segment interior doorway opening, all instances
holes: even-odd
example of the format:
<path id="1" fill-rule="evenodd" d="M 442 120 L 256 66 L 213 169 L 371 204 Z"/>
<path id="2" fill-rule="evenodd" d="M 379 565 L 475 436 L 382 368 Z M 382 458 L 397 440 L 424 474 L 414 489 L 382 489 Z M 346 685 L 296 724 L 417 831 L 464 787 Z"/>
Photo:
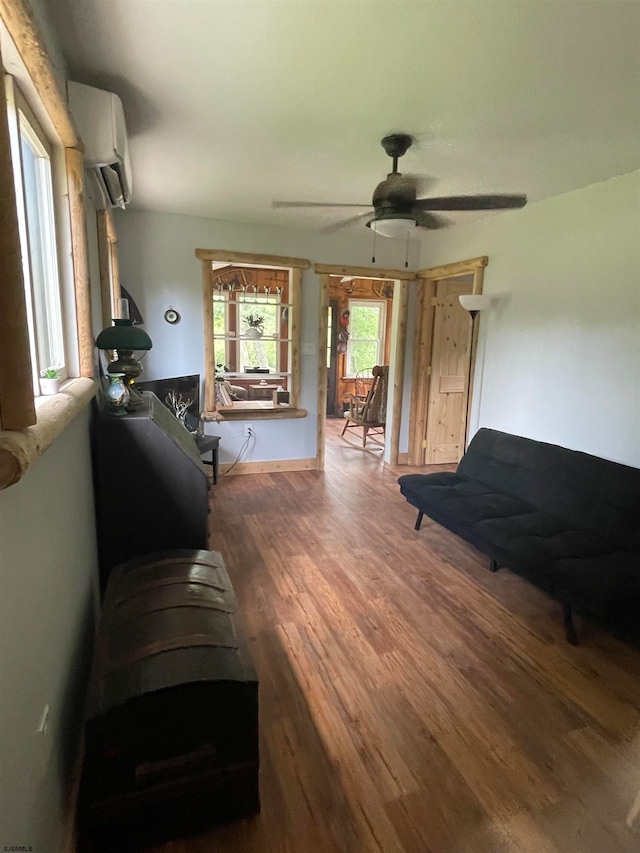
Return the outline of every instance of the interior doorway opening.
<path id="1" fill-rule="evenodd" d="M 395 270 L 378 270 L 360 267 L 342 267 L 317 264 L 314 269 L 320 276 L 320 340 L 326 342 L 318 367 L 318 421 L 317 468 L 322 470 L 324 463 L 327 421 L 344 423 L 350 400 L 366 394 L 366 379 L 373 385 L 373 367 L 388 367 L 387 393 L 385 411 L 384 434 L 377 435 L 377 455 L 382 449 L 384 462 L 397 463 L 402 399 L 409 281 L 415 280 L 415 273 Z M 354 437 L 355 430 L 346 430 L 345 444 L 369 452 L 373 445 Z"/>
<path id="2" fill-rule="evenodd" d="M 354 396 L 359 397 L 365 396 L 373 378 L 373 367 L 390 364 L 392 307 L 395 281 L 384 279 L 380 280 L 351 276 L 330 276 L 329 291 L 327 346 L 327 390 L 326 413 L 328 417 L 342 418 Z"/>

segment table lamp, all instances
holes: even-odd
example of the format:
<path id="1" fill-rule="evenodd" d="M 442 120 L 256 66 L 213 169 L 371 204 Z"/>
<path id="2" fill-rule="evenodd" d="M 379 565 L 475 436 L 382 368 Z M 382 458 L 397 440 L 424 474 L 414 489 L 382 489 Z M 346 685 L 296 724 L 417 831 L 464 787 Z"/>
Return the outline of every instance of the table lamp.
<path id="1" fill-rule="evenodd" d="M 134 324 L 129 315 L 129 304 L 127 299 L 118 299 L 119 318 L 113 320 L 113 325 L 101 331 L 96 340 L 96 345 L 98 349 L 106 351 L 116 351 L 117 357 L 108 364 L 107 374 L 124 374 L 129 391 L 129 407 L 135 407 L 142 404 L 142 397 L 133 387 L 135 380 L 141 373 L 143 369 L 140 360 L 148 350 L 152 349 L 152 341 L 146 332 Z M 138 358 L 134 357 L 134 351 L 142 352 Z"/>

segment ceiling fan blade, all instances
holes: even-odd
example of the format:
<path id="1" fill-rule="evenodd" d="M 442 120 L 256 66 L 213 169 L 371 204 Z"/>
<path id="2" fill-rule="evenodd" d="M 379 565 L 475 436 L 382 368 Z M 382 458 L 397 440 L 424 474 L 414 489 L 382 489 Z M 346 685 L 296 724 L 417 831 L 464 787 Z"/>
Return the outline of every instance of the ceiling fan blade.
<path id="1" fill-rule="evenodd" d="M 363 219 L 365 217 L 369 217 L 374 215 L 371 209 L 369 210 L 326 227 L 321 229 L 322 233 L 332 233 L 340 230 Z"/>
<path id="2" fill-rule="evenodd" d="M 371 203 L 360 204 L 338 203 L 321 203 L 311 202 L 289 201 L 275 201 L 271 203 L 273 208 L 316 208 L 320 207 L 325 208 L 329 207 L 334 208 L 338 207 L 353 208 L 371 208 Z"/>
<path id="3" fill-rule="evenodd" d="M 414 207 L 418 210 L 428 211 L 433 210 L 443 210 L 458 211 L 504 209 L 521 208 L 527 203 L 527 195 L 515 194 L 497 194 L 491 195 L 457 196 L 416 200 Z"/>
<path id="4" fill-rule="evenodd" d="M 421 227 L 431 230 L 435 230 L 447 227 L 453 223 L 444 217 L 434 215 L 426 211 L 417 210 L 414 213 L 416 220 L 416 224 Z"/>

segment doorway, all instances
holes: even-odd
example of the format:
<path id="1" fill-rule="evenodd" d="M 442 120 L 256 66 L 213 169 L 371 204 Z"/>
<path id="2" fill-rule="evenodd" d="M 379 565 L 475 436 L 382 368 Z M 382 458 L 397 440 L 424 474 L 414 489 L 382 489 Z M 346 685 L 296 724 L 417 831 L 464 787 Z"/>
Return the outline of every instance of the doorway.
<path id="1" fill-rule="evenodd" d="M 324 342 L 322 349 L 333 345 L 337 354 L 335 390 L 333 394 L 333 409 L 335 416 L 342 417 L 342 398 L 355 390 L 355 369 L 361 356 L 369 369 L 377 363 L 389 364 L 389 386 L 384 451 L 384 461 L 397 464 L 403 388 L 402 381 L 394 382 L 394 376 L 402 377 L 404 372 L 409 282 L 414 281 L 417 274 L 405 271 L 316 264 L 313 269 L 320 277 L 320 319 L 319 340 Z M 324 469 L 326 424 L 327 414 L 331 409 L 328 400 L 331 367 L 329 353 L 323 351 L 318 358 L 318 392 L 316 469 Z M 384 334 L 356 335 L 350 321 L 349 298 L 357 303 L 360 296 L 368 297 L 364 307 L 371 307 L 377 302 L 384 306 L 384 311 L 375 312 L 379 320 L 384 314 Z M 331 299 L 338 300 L 337 310 L 331 306 Z M 331 326 L 336 328 L 336 339 L 332 340 Z"/>
<path id="2" fill-rule="evenodd" d="M 371 383 L 373 366 L 388 365 L 390 361 L 392 308 L 394 289 L 394 281 L 352 276 L 330 276 L 329 284 L 328 331 L 327 342 L 330 349 L 327 361 L 327 416 L 343 417 L 346 401 L 363 393 L 363 386 Z"/>
<path id="3" fill-rule="evenodd" d="M 414 353 L 408 464 L 421 465 L 455 463 L 462 457 L 468 442 L 478 324 L 472 324 L 470 315 L 458 302 L 461 294 L 482 293 L 484 268 L 489 260 L 484 256 L 416 273 L 422 284 L 418 306 Z"/>

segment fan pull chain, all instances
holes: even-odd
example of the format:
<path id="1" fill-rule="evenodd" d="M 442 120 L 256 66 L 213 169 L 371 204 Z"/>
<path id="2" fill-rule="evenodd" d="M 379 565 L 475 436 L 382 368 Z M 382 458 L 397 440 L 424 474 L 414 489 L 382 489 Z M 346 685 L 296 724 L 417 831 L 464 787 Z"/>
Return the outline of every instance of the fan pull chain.
<path id="1" fill-rule="evenodd" d="M 406 249 L 405 262 L 404 267 L 408 268 L 409 245 L 409 232 L 407 229 Z"/>
<path id="2" fill-rule="evenodd" d="M 372 263 L 375 264 L 376 262 L 375 253 L 376 239 L 376 235 L 377 233 L 374 227 L 373 230 L 373 248 Z"/>

